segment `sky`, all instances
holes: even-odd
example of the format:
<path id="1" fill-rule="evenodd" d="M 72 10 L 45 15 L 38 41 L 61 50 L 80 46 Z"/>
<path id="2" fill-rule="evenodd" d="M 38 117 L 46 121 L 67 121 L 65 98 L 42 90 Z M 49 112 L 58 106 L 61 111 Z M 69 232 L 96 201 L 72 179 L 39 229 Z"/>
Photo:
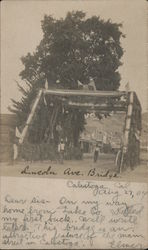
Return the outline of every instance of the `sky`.
<path id="1" fill-rule="evenodd" d="M 56 18 L 64 17 L 68 11 L 77 10 L 81 10 L 87 13 L 87 17 L 94 15 L 100 16 L 102 19 L 106 20 L 111 19 L 113 22 L 122 23 L 123 25 L 122 31 L 127 37 L 121 40 L 121 44 L 125 52 L 122 58 L 123 65 L 119 69 L 121 76 L 121 90 L 125 90 L 125 86 L 129 81 L 130 90 L 136 91 L 142 106 L 143 112 L 147 111 L 148 103 L 148 93 L 147 82 L 148 78 L 147 63 L 147 44 L 148 40 L 147 27 L 147 4 L 146 0 L 64 0 L 58 1 L 54 0 L 38 0 L 34 1 L 30 0 L 5 0 L 1 2 L 1 113 L 9 113 L 8 108 L 11 104 L 11 98 L 19 100 L 21 96 L 17 88 L 16 81 L 22 82 L 19 75 L 23 68 L 20 58 L 30 52 L 32 53 L 42 38 L 41 21 L 45 14 L 52 15 Z"/>

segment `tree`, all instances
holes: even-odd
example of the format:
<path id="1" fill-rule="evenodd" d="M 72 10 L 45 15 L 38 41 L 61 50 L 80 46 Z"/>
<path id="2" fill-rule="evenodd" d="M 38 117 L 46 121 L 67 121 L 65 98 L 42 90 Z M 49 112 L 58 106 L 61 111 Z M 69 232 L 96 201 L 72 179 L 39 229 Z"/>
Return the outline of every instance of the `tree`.
<path id="1" fill-rule="evenodd" d="M 117 90 L 120 85 L 120 75 L 117 68 L 122 64 L 120 60 L 123 54 L 123 50 L 120 43 L 120 39 L 124 36 L 121 31 L 122 24 L 113 23 L 111 20 L 105 21 L 96 16 L 92 16 L 91 18 L 86 18 L 86 14 L 81 11 L 73 11 L 67 13 L 66 17 L 57 20 L 51 16 L 45 15 L 41 23 L 43 34 L 43 38 L 33 54 L 29 53 L 21 58 L 24 68 L 20 75 L 25 84 L 25 86 L 18 84 L 18 86 L 23 95 L 23 96 L 20 102 L 13 101 L 13 107 L 11 111 L 17 114 L 19 126 L 24 123 L 30 111 L 31 103 L 36 94 L 37 90 L 42 87 L 43 88 L 47 78 L 49 88 L 55 88 L 78 89 L 78 80 L 85 85 L 89 83 L 90 76 L 94 79 L 97 90 Z M 57 117 L 54 122 L 53 131 L 51 132 L 55 132 L 56 124 L 62 121 L 62 125 L 67 133 L 66 136 L 76 145 L 77 145 L 80 132 L 84 129 L 84 112 L 71 110 L 66 110 L 66 112 L 62 112 L 60 106 L 57 112 Z M 45 134 L 51 135 L 50 127 L 47 129 L 51 123 L 51 119 L 46 117 L 52 117 L 52 113 L 54 113 L 57 106 L 57 102 L 53 102 L 54 109 L 51 105 L 51 100 L 48 100 L 47 110 L 43 102 L 42 102 L 36 116 L 36 121 L 30 131 L 30 139 L 35 142 L 41 142 L 44 138 Z"/>

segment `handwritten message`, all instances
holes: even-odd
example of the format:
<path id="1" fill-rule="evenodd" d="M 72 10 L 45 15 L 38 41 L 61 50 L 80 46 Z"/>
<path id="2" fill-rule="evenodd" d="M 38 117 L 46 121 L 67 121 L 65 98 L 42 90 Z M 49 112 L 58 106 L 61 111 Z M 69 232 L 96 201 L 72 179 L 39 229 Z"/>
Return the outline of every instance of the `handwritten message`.
<path id="1" fill-rule="evenodd" d="M 65 249 L 74 248 L 100 249 L 104 248 L 117 249 L 139 249 L 147 247 L 147 236 L 148 232 L 147 225 L 148 218 L 147 213 L 147 200 L 148 198 L 147 185 L 143 183 L 108 182 L 98 181 L 77 180 L 47 179 L 1 177 L 1 246 L 3 249 L 40 248 L 48 249 L 59 248 Z"/>

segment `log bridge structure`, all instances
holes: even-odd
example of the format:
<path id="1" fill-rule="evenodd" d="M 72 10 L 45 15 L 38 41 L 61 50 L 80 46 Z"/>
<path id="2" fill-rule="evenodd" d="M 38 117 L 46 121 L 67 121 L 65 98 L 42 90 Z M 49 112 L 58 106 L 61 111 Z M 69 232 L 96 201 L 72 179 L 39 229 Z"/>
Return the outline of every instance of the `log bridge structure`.
<path id="1" fill-rule="evenodd" d="M 126 165 L 135 166 L 139 162 L 140 146 L 140 139 L 139 141 L 141 130 L 141 106 L 137 96 L 135 92 L 117 91 L 92 91 L 76 90 L 54 89 L 40 89 L 36 98 L 33 103 L 32 108 L 25 125 L 23 129 L 19 141 L 19 145 L 23 144 L 28 132 L 30 124 L 32 123 L 38 106 L 40 105 L 40 101 L 44 99 L 45 103 L 49 99 L 59 103 L 64 107 L 70 107 L 74 109 L 83 110 L 87 112 L 97 112 L 101 114 L 109 113 L 113 111 L 126 113 L 125 120 L 123 127 L 123 139 L 121 148 L 117 155 L 116 161 L 120 174 Z"/>

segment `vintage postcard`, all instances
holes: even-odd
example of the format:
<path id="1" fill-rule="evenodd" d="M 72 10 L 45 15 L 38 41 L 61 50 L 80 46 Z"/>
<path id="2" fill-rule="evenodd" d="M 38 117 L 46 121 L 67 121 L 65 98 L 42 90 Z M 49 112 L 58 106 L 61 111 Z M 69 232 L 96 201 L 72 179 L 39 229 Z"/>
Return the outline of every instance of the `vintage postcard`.
<path id="1" fill-rule="evenodd" d="M 144 0 L 24 0 L 3 0 L 1 4 L 1 83 L 0 144 L 0 175 L 1 181 L 0 245 L 0 249 L 146 249 L 148 245 L 148 110 L 148 91 L 147 84 L 148 76 L 147 61 L 148 28 L 147 17 L 148 3 Z"/>

